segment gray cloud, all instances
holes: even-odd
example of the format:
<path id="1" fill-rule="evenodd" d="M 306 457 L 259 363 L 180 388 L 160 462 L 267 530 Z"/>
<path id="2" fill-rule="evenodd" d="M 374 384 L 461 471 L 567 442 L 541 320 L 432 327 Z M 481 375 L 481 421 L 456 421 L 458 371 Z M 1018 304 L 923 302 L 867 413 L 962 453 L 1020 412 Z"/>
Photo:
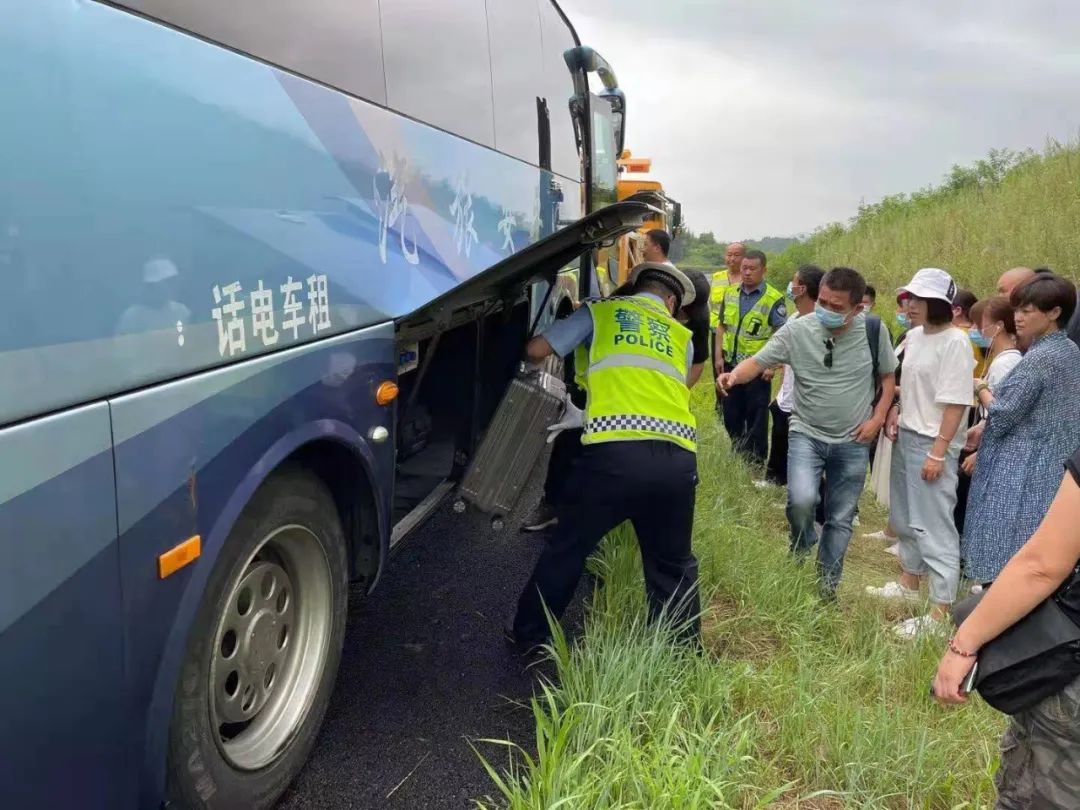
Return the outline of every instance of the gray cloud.
<path id="1" fill-rule="evenodd" d="M 635 154 L 653 158 L 654 173 L 683 204 L 690 227 L 732 237 L 804 232 L 826 222 L 850 218 L 860 202 L 938 182 L 953 163 L 969 163 L 995 147 L 1041 147 L 1048 136 L 1067 141 L 1080 129 L 1080 109 L 1075 102 L 1080 81 L 1080 50 L 1075 43 L 1080 21 L 1080 4 L 1060 1 L 981 0 L 944 3 L 921 0 L 895 3 L 878 0 L 684 2 L 673 0 L 667 8 L 644 0 L 562 0 L 584 43 L 593 45 L 611 61 L 628 96 L 629 122 L 628 146 Z"/>

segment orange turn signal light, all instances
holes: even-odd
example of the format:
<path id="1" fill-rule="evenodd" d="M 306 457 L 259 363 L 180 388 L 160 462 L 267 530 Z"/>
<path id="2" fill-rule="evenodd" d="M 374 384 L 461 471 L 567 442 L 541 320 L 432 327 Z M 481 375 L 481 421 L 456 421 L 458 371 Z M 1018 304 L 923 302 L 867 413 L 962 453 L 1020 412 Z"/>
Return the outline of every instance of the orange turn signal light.
<path id="1" fill-rule="evenodd" d="M 375 398 L 378 405 L 383 406 L 387 405 L 396 400 L 399 394 L 399 388 L 397 384 L 393 382 L 387 381 L 379 385 L 377 389 Z"/>
<path id="2" fill-rule="evenodd" d="M 160 555 L 158 559 L 159 579 L 163 579 L 167 577 L 196 560 L 201 554 L 201 535 L 194 535 L 166 552 Z"/>

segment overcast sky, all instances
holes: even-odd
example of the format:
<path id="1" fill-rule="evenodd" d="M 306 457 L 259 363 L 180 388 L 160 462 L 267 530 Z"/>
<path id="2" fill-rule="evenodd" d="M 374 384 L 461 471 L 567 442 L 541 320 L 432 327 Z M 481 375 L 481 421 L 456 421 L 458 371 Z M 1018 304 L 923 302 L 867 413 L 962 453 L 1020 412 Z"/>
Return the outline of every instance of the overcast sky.
<path id="1" fill-rule="evenodd" d="M 791 235 L 852 216 L 861 202 L 939 182 L 953 163 L 971 163 L 995 147 L 1042 149 L 1048 136 L 1068 141 L 1080 130 L 1080 4 L 1072 0 L 819 0 L 651 0 L 560 0 L 584 43 L 593 46 L 610 61 L 628 98 L 628 148 L 637 156 L 653 158 L 653 174 L 683 205 L 688 226 L 696 232 L 711 230 L 721 239 Z"/>

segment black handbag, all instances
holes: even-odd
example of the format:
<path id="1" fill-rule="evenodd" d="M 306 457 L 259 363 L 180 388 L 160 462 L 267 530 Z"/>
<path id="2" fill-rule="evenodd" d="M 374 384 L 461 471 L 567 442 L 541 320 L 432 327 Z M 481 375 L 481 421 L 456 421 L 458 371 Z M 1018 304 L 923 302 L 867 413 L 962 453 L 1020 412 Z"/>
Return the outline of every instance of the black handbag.
<path id="1" fill-rule="evenodd" d="M 980 649 L 974 688 L 989 705 L 1005 714 L 1014 715 L 1057 693 L 1080 675 L 1080 565 L 1078 565 L 1054 595 L 1042 602 L 1026 616 Z M 989 590 L 960 601 L 952 609 L 953 620 L 959 627 Z"/>

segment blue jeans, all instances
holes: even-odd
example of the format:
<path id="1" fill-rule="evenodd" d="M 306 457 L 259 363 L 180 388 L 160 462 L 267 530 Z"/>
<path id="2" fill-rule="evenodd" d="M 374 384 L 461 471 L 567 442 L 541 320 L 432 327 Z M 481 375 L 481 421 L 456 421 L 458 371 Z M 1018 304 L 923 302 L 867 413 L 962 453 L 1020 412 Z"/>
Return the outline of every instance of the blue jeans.
<path id="1" fill-rule="evenodd" d="M 789 438 L 787 515 L 791 530 L 791 550 L 797 557 L 805 557 L 818 541 L 814 525 L 822 474 L 825 474 L 826 510 L 824 526 L 818 550 L 818 569 L 823 592 L 830 596 L 834 594 L 841 578 L 844 559 L 852 534 L 852 524 L 866 477 L 869 461 L 869 446 L 855 442 L 829 443 L 814 439 L 802 433 L 792 432 Z"/>

